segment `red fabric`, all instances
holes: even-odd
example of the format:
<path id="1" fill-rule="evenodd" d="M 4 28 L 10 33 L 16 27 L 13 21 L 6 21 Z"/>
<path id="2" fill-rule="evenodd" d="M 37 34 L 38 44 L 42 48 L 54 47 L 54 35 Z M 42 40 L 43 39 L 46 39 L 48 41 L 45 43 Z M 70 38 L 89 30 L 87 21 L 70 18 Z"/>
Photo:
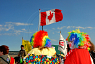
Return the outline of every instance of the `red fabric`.
<path id="1" fill-rule="evenodd" d="M 63 18 L 63 13 L 62 15 L 61 10 L 57 9 L 55 9 L 55 16 L 56 22 L 61 21 Z"/>
<path id="2" fill-rule="evenodd" d="M 53 12 L 52 14 L 50 10 L 50 15 L 48 17 L 49 21 L 52 20 L 53 14 Z"/>
<path id="3" fill-rule="evenodd" d="M 59 40 L 59 45 L 64 46 L 64 42 L 62 41 L 61 43 Z"/>
<path id="4" fill-rule="evenodd" d="M 65 61 L 64 64 L 91 64 L 90 54 L 89 54 L 88 50 L 84 49 L 75 49 L 67 56 Z"/>
<path id="5" fill-rule="evenodd" d="M 11 57 L 10 64 L 14 64 L 14 58 Z"/>
<path id="6" fill-rule="evenodd" d="M 46 21 L 47 23 L 46 18 L 46 16 L 49 21 L 52 20 L 53 16 L 54 16 L 53 13 L 52 14 L 50 10 L 49 13 L 50 12 L 48 17 L 46 12 L 41 12 L 41 15 L 40 20 L 41 18 L 40 22 L 40 26 L 42 26 L 46 25 Z M 62 20 L 63 18 L 63 13 L 62 15 L 61 10 L 57 9 L 55 9 L 54 13 L 55 11 L 55 21 L 53 22 L 58 22 Z"/>
<path id="7" fill-rule="evenodd" d="M 41 20 L 40 25 L 42 26 L 46 25 L 46 14 L 47 16 L 46 12 L 41 12 Z"/>

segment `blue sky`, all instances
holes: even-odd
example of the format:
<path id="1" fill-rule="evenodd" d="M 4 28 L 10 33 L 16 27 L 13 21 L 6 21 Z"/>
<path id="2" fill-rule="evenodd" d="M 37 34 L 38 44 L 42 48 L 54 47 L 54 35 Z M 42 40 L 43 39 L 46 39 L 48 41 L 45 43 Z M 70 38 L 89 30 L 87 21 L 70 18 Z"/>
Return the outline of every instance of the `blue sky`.
<path id="1" fill-rule="evenodd" d="M 65 39 L 67 38 L 69 32 L 71 31 L 79 28 L 81 32 L 86 32 L 90 36 L 91 40 L 94 44 L 95 45 L 95 14 L 95 0 L 0 0 L 0 45 L 5 45 L 9 46 L 11 52 L 12 51 L 16 51 L 20 50 L 20 46 L 22 42 L 22 36 L 23 38 L 23 39 L 31 41 L 30 40 L 31 36 L 37 31 L 38 31 L 39 14 L 39 9 L 41 9 L 41 13 L 42 12 L 53 9 L 58 9 L 62 10 L 63 16 L 63 20 L 59 22 L 44 26 L 43 29 L 48 32 L 48 34 L 51 40 L 51 42 L 54 46 L 55 43 L 55 45 L 59 43 L 59 38 L 60 32 L 59 34 L 60 30 L 62 34 Z M 41 25 L 40 27 L 40 31 L 42 29 Z"/>

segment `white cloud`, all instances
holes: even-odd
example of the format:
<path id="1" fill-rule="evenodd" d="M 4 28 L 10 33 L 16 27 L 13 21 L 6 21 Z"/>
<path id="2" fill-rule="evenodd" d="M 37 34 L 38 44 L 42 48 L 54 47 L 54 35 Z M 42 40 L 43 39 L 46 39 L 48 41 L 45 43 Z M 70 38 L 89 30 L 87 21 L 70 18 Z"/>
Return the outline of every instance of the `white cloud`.
<path id="1" fill-rule="evenodd" d="M 25 29 L 21 29 L 24 31 L 25 31 Z"/>
<path id="2" fill-rule="evenodd" d="M 53 41 L 57 41 L 58 40 L 52 39 L 49 40 Z"/>
<path id="3" fill-rule="evenodd" d="M 4 35 L 12 35 L 12 33 L 3 33 L 5 34 L 1 34 Z"/>
<path id="4" fill-rule="evenodd" d="M 6 24 L 6 25 L 0 27 L 0 31 L 9 31 L 10 29 L 14 29 L 14 26 L 10 24 Z"/>
<path id="5" fill-rule="evenodd" d="M 14 23 L 12 22 L 5 22 L 8 23 Z"/>
<path id="6" fill-rule="evenodd" d="M 56 32 L 59 33 L 60 33 L 60 31 Z"/>
<path id="7" fill-rule="evenodd" d="M 75 28 L 84 29 L 95 29 L 95 27 L 88 27 L 76 26 L 66 26 L 68 27 L 65 26 L 61 27 L 60 28 L 58 27 L 57 29 L 62 29 L 66 27 L 67 29 L 71 28 Z"/>
<path id="8" fill-rule="evenodd" d="M 77 26 L 79 27 L 75 27 L 78 28 L 85 29 L 85 27 Z"/>
<path id="9" fill-rule="evenodd" d="M 55 28 L 51 28 L 54 29 L 55 31 Z"/>
<path id="10" fill-rule="evenodd" d="M 88 28 L 92 29 L 94 27 L 85 27 Z"/>
<path id="11" fill-rule="evenodd" d="M 46 30 L 48 29 L 43 29 Z"/>
<path id="12" fill-rule="evenodd" d="M 21 33 L 21 32 L 28 33 L 33 33 L 31 32 L 27 32 L 25 28 L 19 28 L 19 30 L 14 28 L 17 26 L 23 26 L 34 25 L 32 24 L 27 23 L 15 22 L 6 22 L 5 25 L 1 25 L 0 23 L 0 31 L 5 31 L 4 33 L 0 34 L 1 35 L 15 35 L 13 34 L 17 35 Z M 86 29 L 95 29 L 95 27 L 90 27 L 92 26 L 87 27 L 77 26 L 64 26 L 56 28 L 60 30 L 64 28 L 70 29 L 68 28 L 73 28 Z M 55 28 L 51 28 L 51 30 L 50 32 L 53 34 L 56 34 L 53 32 L 52 31 L 53 30 L 55 30 Z M 9 33 L 11 32 L 7 33 L 6 34 L 6 30 L 7 32 L 10 31 L 14 33 Z M 58 31 L 54 31 L 57 33 L 60 33 L 60 31 L 56 32 Z M 46 30 L 48 29 L 43 29 Z M 48 32 L 49 32 L 49 31 L 48 31 Z"/>
<path id="13" fill-rule="evenodd" d="M 4 25 L 5 28 L 7 25 Z"/>
<path id="14" fill-rule="evenodd" d="M 16 26 L 25 25 L 32 25 L 34 24 L 23 23 L 17 22 L 19 23 L 12 23 L 15 24 Z"/>
<path id="15" fill-rule="evenodd" d="M 5 29 L 7 30 L 5 31 L 9 31 L 10 29 L 14 29 L 14 26 L 10 24 L 5 27 L 9 27 Z"/>
<path id="16" fill-rule="evenodd" d="M 67 29 L 71 27 L 72 26 L 68 26 Z"/>
<path id="17" fill-rule="evenodd" d="M 24 32 L 20 30 L 16 30 L 13 32 L 19 33 L 20 32 Z"/>
<path id="18" fill-rule="evenodd" d="M 54 32 L 53 33 L 54 35 Z"/>
<path id="19" fill-rule="evenodd" d="M 66 27 L 67 26 L 63 26 L 63 27 L 58 28 L 60 27 L 56 28 L 60 30 L 62 29 Z"/>
<path id="20" fill-rule="evenodd" d="M 71 26 L 74 28 L 75 28 L 75 26 Z"/>
<path id="21" fill-rule="evenodd" d="M 21 33 L 22 32 L 27 31 L 24 29 L 18 30 L 14 29 L 15 26 L 19 26 L 30 25 L 34 25 L 32 24 L 26 23 L 14 22 L 6 22 L 5 25 L 1 25 L 0 23 L 0 31 L 7 31 L 11 30 L 15 32 L 12 34 L 16 34 L 16 35 Z M 11 35 L 7 33 L 3 33 L 5 34 L 1 34 L 4 35 Z"/>
<path id="22" fill-rule="evenodd" d="M 18 30 L 14 30 L 15 33 L 14 34 L 18 35 L 19 34 L 24 31 Z"/>
<path id="23" fill-rule="evenodd" d="M 0 27 L 2 26 L 1 24 Z"/>
<path id="24" fill-rule="evenodd" d="M 6 24 L 10 24 L 18 26 L 23 25 L 34 25 L 32 24 L 26 23 L 14 22 L 6 22 Z"/>
<path id="25" fill-rule="evenodd" d="M 0 31 L 2 31 L 2 29 L 4 28 L 0 27 Z"/>
<path id="26" fill-rule="evenodd" d="M 31 32 L 24 32 L 27 33 L 33 33 Z"/>
<path id="27" fill-rule="evenodd" d="M 14 35 L 11 33 L 3 33 L 1 34 L 0 35 Z"/>
<path id="28" fill-rule="evenodd" d="M 68 26 L 67 29 L 70 28 L 75 28 L 84 29 L 88 29 L 86 28 L 90 29 L 94 29 L 94 27 L 87 27 L 75 26 Z"/>

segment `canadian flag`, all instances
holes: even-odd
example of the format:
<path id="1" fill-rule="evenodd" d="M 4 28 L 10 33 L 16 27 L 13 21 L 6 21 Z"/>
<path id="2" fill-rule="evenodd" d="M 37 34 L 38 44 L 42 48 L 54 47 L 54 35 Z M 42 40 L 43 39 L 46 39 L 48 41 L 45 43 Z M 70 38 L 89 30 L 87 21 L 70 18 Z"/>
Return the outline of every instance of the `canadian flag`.
<path id="1" fill-rule="evenodd" d="M 66 41 L 61 34 L 61 33 L 60 31 L 60 36 L 59 43 L 58 50 L 64 53 L 65 57 L 67 54 L 67 45 Z"/>
<path id="2" fill-rule="evenodd" d="M 62 15 L 61 10 L 57 9 L 53 9 L 45 12 L 40 12 L 40 26 L 48 25 L 53 23 L 61 21 L 63 18 L 63 13 Z"/>

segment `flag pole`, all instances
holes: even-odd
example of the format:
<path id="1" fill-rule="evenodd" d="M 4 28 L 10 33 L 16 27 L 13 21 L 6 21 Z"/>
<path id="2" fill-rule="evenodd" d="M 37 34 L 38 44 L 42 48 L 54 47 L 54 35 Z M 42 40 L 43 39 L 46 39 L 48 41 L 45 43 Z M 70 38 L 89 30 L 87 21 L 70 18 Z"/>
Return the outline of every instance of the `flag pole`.
<path id="1" fill-rule="evenodd" d="M 41 18 L 40 14 L 41 16 L 40 10 L 42 9 L 39 9 L 39 19 L 38 30 L 39 32 L 40 24 L 40 16 Z"/>
<path id="2" fill-rule="evenodd" d="M 22 45 L 23 43 L 23 36 L 22 38 Z"/>
<path id="3" fill-rule="evenodd" d="M 61 56 L 61 52 L 60 50 L 60 54 Z M 61 35 L 61 30 L 60 33 Z"/>
<path id="4" fill-rule="evenodd" d="M 22 38 L 23 40 L 23 37 Z"/>
<path id="5" fill-rule="evenodd" d="M 43 30 L 43 25 L 42 27 L 42 32 Z"/>
<path id="6" fill-rule="evenodd" d="M 61 52 L 60 50 L 60 54 L 61 56 Z"/>

